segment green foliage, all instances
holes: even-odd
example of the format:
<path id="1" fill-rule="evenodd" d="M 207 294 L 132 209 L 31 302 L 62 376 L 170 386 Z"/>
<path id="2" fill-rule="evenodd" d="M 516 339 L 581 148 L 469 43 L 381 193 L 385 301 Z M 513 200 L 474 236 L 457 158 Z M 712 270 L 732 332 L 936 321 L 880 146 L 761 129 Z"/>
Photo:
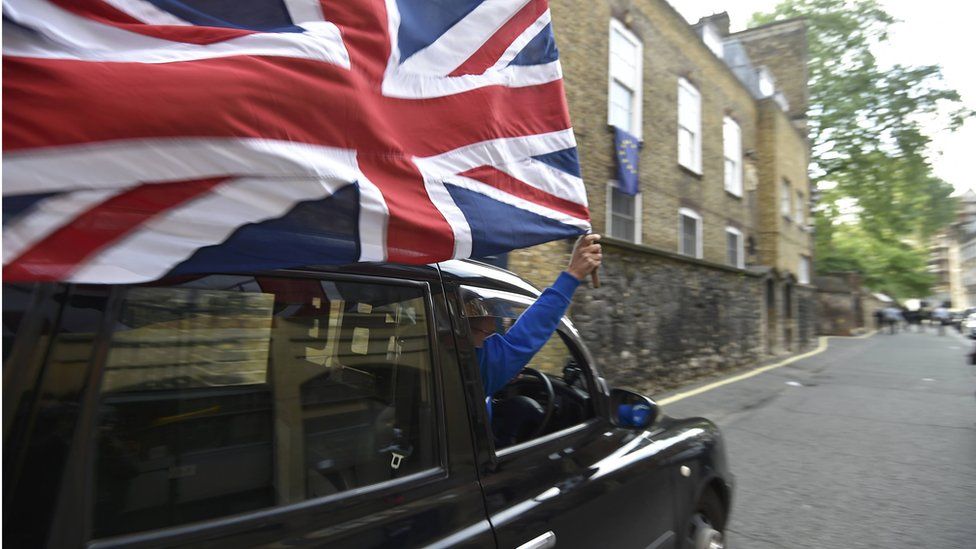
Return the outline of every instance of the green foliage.
<path id="1" fill-rule="evenodd" d="M 839 270 L 861 270 L 876 288 L 885 287 L 897 296 L 924 295 L 928 292 L 924 248 L 906 242 L 923 242 L 954 219 L 953 187 L 933 175 L 926 151 L 931 139 L 922 130 L 923 120 L 945 119 L 946 131 L 956 129 L 971 112 L 959 107 L 959 93 L 943 87 L 938 65 L 879 67 L 871 48 L 886 40 L 888 27 L 896 21 L 874 0 L 784 0 L 771 13 L 753 15 L 752 26 L 802 16 L 808 27 L 809 68 L 809 123 L 812 148 L 812 182 L 819 190 L 816 229 L 817 271 L 824 272 Z"/>
<path id="2" fill-rule="evenodd" d="M 926 296 L 934 280 L 926 270 L 927 256 L 924 248 L 908 241 L 888 240 L 867 234 L 861 227 L 855 224 L 843 224 L 835 226 L 833 237 L 826 245 L 818 248 L 818 263 L 823 272 L 860 272 L 865 285 L 874 290 L 898 297 Z"/>

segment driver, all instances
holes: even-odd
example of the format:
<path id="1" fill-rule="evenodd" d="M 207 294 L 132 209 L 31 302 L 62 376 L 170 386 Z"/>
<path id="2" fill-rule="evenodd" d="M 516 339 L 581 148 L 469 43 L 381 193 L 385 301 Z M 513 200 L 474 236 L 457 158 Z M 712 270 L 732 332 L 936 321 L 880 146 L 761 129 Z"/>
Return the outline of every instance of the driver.
<path id="1" fill-rule="evenodd" d="M 590 234 L 580 237 L 576 243 L 567 269 L 559 275 L 553 285 L 542 292 L 538 299 L 522 313 L 511 328 L 504 334 L 496 333 L 497 316 L 490 315 L 484 304 L 476 300 L 465 302 L 465 308 L 469 320 L 481 376 L 486 395 L 489 399 L 519 373 L 548 341 L 557 328 L 561 318 L 565 313 L 576 289 L 585 278 L 601 264 L 602 257 L 599 234 Z"/>

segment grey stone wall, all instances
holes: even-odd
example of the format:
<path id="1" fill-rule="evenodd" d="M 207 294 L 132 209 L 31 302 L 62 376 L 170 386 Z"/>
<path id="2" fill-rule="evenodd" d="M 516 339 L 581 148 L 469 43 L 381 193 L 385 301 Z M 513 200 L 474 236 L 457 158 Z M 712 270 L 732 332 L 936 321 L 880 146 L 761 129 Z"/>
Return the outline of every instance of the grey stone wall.
<path id="1" fill-rule="evenodd" d="M 761 278 L 744 271 L 675 256 L 668 253 L 608 239 L 604 244 L 604 262 L 600 272 L 601 288 L 581 291 L 576 294 L 571 315 L 593 354 L 601 371 L 611 385 L 632 387 L 649 394 L 678 386 L 685 382 L 721 371 L 755 364 L 762 359 Z"/>
<path id="2" fill-rule="evenodd" d="M 798 325 L 797 340 L 799 350 L 802 351 L 810 348 L 816 345 L 817 333 L 817 295 L 816 288 L 810 287 L 798 286 L 796 289 Z"/>

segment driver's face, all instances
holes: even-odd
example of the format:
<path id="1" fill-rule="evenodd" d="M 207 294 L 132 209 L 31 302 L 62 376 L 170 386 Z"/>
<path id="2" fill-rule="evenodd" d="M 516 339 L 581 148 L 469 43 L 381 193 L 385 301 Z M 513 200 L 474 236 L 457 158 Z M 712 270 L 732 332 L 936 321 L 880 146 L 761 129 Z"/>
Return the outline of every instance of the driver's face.
<path id="1" fill-rule="evenodd" d="M 493 319 L 489 317 L 474 317 L 469 321 L 475 349 L 483 346 L 484 340 L 495 332 L 495 324 Z"/>

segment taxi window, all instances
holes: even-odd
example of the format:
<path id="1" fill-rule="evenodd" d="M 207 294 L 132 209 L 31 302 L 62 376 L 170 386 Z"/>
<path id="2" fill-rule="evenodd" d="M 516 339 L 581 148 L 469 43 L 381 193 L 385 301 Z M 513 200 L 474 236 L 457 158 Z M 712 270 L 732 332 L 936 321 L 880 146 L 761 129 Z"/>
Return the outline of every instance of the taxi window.
<path id="1" fill-rule="evenodd" d="M 513 377 L 502 389 L 488 397 L 486 404 L 490 410 L 495 449 L 500 449 L 578 425 L 595 417 L 592 376 L 584 361 L 584 354 L 571 338 L 560 332 L 564 329 L 572 333 L 571 323 L 564 317 L 561 322 L 561 328 L 554 332 L 525 366 L 529 371 Z M 465 314 L 469 322 L 476 316 L 488 317 L 497 337 L 504 337 L 523 313 L 535 300 L 531 297 L 502 291 L 471 286 L 461 286 L 461 297 L 465 305 Z M 533 414 L 548 407 L 550 398 L 554 398 L 553 411 L 549 419 L 540 424 L 534 421 Z M 533 369 L 548 377 L 553 387 L 553 396 L 543 390 L 544 384 L 533 373 Z"/>
<path id="2" fill-rule="evenodd" d="M 426 289 L 418 285 L 389 285 L 358 281 L 221 275 L 128 289 L 112 338 L 102 378 L 95 473 L 94 535 L 100 537 L 171 526 L 322 497 L 383 482 L 440 465 L 436 425 Z"/>

